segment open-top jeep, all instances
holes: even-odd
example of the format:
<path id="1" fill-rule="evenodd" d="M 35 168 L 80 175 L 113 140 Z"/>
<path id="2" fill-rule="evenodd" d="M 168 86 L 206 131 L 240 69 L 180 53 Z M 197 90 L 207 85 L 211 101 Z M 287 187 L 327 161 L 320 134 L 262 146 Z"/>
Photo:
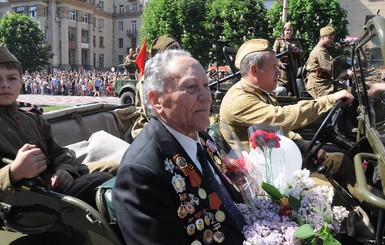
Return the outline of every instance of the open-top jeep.
<path id="1" fill-rule="evenodd" d="M 374 228 L 370 230 L 373 236 L 367 235 L 360 239 L 364 243 L 371 240 L 372 244 L 383 244 L 385 199 L 379 195 L 374 194 L 366 188 L 368 181 L 382 191 L 385 184 L 382 179 L 385 174 L 385 96 L 380 96 L 380 100 L 372 101 L 367 94 L 368 89 L 375 83 L 382 83 L 384 74 L 385 44 L 385 17 L 376 16 L 367 22 L 360 38 L 351 45 L 351 54 L 352 68 L 355 74 L 352 84 L 352 92 L 356 98 L 356 103 L 351 108 L 343 107 L 341 103 L 337 103 L 312 134 L 312 143 L 319 146 L 330 144 L 336 146 L 349 155 L 354 161 L 354 165 L 360 190 L 359 197 L 351 197 L 344 194 L 349 205 L 359 206 L 358 199 L 363 199 L 366 205 L 363 207 L 368 215 L 367 226 L 370 222 Z M 0 244 L 20 244 L 25 239 L 36 238 L 36 243 L 28 239 L 24 244 L 108 244 L 124 244 L 114 218 L 109 192 L 114 183 L 109 182 L 102 186 L 97 196 L 98 210 L 75 198 L 57 193 L 40 186 L 36 179 L 32 179 L 22 183 L 17 190 L 10 196 L 0 200 Z M 135 107 L 128 105 L 119 106 L 106 104 L 95 104 L 66 109 L 61 111 L 47 113 L 43 115 L 52 125 L 55 137 L 60 144 L 72 146 L 81 142 L 92 146 L 90 136 L 104 131 L 124 142 L 131 142 L 130 129 L 132 125 L 132 118 L 135 114 Z M 294 96 L 280 99 L 280 104 L 293 103 L 303 98 L 299 90 Z M 304 164 L 307 165 L 307 159 L 311 159 L 316 147 L 312 147 L 306 154 Z M 347 232 L 357 238 L 362 230 L 356 231 Z M 112 148 L 105 140 L 103 147 L 107 149 Z M 350 125 L 355 125 L 357 129 L 352 132 Z M 92 153 L 86 151 L 86 156 Z"/>

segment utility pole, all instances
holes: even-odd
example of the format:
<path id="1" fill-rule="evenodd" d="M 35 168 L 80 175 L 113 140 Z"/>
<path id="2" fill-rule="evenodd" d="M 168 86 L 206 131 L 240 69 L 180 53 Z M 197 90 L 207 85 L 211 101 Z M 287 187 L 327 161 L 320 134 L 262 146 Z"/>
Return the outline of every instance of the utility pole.
<path id="1" fill-rule="evenodd" d="M 283 4 L 282 17 L 282 22 L 285 23 L 287 22 L 287 4 L 288 0 L 283 0 Z"/>

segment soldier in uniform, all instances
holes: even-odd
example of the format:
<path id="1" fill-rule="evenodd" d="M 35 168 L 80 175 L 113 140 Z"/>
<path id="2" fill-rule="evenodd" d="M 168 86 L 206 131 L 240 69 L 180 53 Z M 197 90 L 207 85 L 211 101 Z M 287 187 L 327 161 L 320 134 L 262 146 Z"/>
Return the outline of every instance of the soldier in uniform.
<path id="1" fill-rule="evenodd" d="M 145 109 L 142 103 L 143 99 L 142 86 L 143 80 L 143 76 L 138 83 L 136 87 L 135 104 L 137 113 L 137 117 L 134 122 L 131 133 L 132 137 L 135 138 L 140 132 L 144 126 L 149 120 Z M 162 52 L 169 49 L 180 49 L 180 45 L 176 38 L 169 34 L 164 35 L 160 36 L 153 41 L 150 48 L 150 55 L 155 56 L 158 52 Z"/>
<path id="2" fill-rule="evenodd" d="M 306 85 L 306 89 L 313 98 L 317 98 L 321 96 L 331 94 L 342 89 L 346 89 L 348 87 L 346 85 L 337 81 L 333 78 L 332 69 L 333 62 L 332 57 L 328 52 L 328 48 L 333 44 L 335 35 L 335 29 L 329 26 L 327 26 L 320 29 L 320 38 L 318 43 L 311 52 L 308 58 L 306 68 L 309 73 L 308 78 Z M 353 71 L 345 69 L 339 76 L 341 78 L 351 78 L 353 75 Z"/>
<path id="3" fill-rule="evenodd" d="M 234 202 L 242 202 L 242 196 L 225 177 L 216 163 L 220 161 L 213 143 L 205 131 L 210 122 L 209 117 L 212 99 L 205 70 L 188 52 L 181 50 L 167 50 L 158 54 L 147 62 L 144 75 L 143 92 L 147 96 L 144 101 L 146 107 L 153 116 L 127 150 L 122 160 L 116 179 L 112 202 L 119 226 L 126 244 L 163 244 L 167 245 L 194 244 L 218 244 L 239 245 L 243 243 L 244 238 L 242 231 L 244 224 L 244 217 L 236 207 Z"/>
<path id="4" fill-rule="evenodd" d="M 136 61 L 136 53 L 135 53 L 133 48 L 131 48 L 130 47 L 129 52 L 125 58 L 124 63 L 126 71 L 127 70 L 130 79 L 136 79 L 137 66 Z"/>
<path id="5" fill-rule="evenodd" d="M 344 90 L 313 100 L 307 100 L 301 101 L 297 104 L 280 107 L 272 91 L 277 87 L 279 73 L 278 64 L 274 51 L 272 50 L 268 41 L 263 39 L 253 39 L 244 43 L 238 50 L 235 61 L 235 66 L 240 69 L 242 79 L 237 83 L 231 87 L 224 97 L 220 109 L 220 124 L 225 123 L 227 127 L 221 127 L 221 132 L 225 140 L 233 148 L 237 147 L 231 134 L 234 133 L 241 142 L 246 150 L 249 151 L 248 132 L 248 128 L 253 125 L 267 123 L 281 126 L 285 135 L 294 141 L 300 149 L 302 153 L 307 149 L 309 142 L 305 140 L 298 134 L 291 130 L 303 127 L 311 123 L 332 108 L 335 103 L 342 99 L 347 99 L 347 103 L 351 103 L 353 97 L 348 91 Z M 317 163 L 322 164 L 328 167 L 333 163 L 332 168 L 333 178 L 350 191 L 356 193 L 354 186 L 355 182 L 355 176 L 353 164 L 349 158 L 341 153 L 328 153 L 321 148 L 317 154 Z M 312 175 L 317 177 L 318 182 L 326 183 L 324 176 L 314 173 Z"/>
<path id="6" fill-rule="evenodd" d="M 283 35 L 275 40 L 273 47 L 274 52 L 277 54 L 281 53 L 287 50 L 288 44 L 291 48 L 293 57 L 293 67 L 290 68 L 288 62 L 288 56 L 284 56 L 280 59 L 281 65 L 280 63 L 280 68 L 281 74 L 279 80 L 279 85 L 285 87 L 288 92 L 292 94 L 295 92 L 293 92 L 292 83 L 295 81 L 291 81 L 291 72 L 294 72 L 294 76 L 296 76 L 298 69 L 301 64 L 301 59 L 304 57 L 305 53 L 302 48 L 299 39 L 293 37 L 294 30 L 293 26 L 291 22 L 287 22 L 284 26 L 283 31 Z"/>

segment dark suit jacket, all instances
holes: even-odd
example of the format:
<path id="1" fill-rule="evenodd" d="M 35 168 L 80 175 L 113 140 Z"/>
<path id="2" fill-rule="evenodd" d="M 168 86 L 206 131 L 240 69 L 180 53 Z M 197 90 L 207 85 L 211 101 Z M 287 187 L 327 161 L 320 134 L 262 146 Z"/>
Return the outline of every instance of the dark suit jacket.
<path id="1" fill-rule="evenodd" d="M 185 175 L 177 167 L 174 160 L 177 154 L 191 164 L 202 180 L 200 187 L 206 191 L 208 195 L 212 192 L 200 172 L 179 143 L 157 118 L 152 118 L 128 149 L 123 158 L 116 179 L 116 184 L 113 190 L 113 205 L 119 226 L 127 244 L 152 244 L 162 244 L 173 245 L 190 244 L 197 239 L 201 241 L 204 230 L 208 230 L 206 234 L 210 234 L 210 230 L 215 232 L 219 225 L 219 231 L 223 233 L 225 238 L 222 244 L 229 244 L 233 245 L 242 244 L 244 237 L 236 228 L 227 216 L 224 222 L 218 223 L 213 217 L 216 211 L 211 209 L 208 200 L 199 198 L 198 187 L 192 187 L 189 175 Z M 193 212 L 182 218 L 177 215 L 182 202 L 190 201 L 192 195 L 199 200 Z M 199 218 L 211 220 L 210 225 L 206 225 L 202 231 L 195 230 L 194 235 L 188 235 L 187 226 L 194 223 Z M 221 173 L 217 172 L 231 195 L 237 203 L 242 202 L 241 196 L 225 179 Z M 185 190 L 178 193 L 172 182 L 178 174 L 184 178 Z M 167 161 L 176 167 L 174 171 L 167 171 L 165 165 Z"/>

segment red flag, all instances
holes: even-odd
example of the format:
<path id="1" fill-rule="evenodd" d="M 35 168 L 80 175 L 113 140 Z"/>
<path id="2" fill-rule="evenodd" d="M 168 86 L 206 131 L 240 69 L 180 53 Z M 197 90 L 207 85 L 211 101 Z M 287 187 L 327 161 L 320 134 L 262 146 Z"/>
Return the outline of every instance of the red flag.
<path id="1" fill-rule="evenodd" d="M 137 56 L 135 61 L 139 70 L 139 79 L 143 76 L 144 72 L 146 57 L 146 37 L 143 42 L 142 47 L 140 50 L 138 55 Z"/>

